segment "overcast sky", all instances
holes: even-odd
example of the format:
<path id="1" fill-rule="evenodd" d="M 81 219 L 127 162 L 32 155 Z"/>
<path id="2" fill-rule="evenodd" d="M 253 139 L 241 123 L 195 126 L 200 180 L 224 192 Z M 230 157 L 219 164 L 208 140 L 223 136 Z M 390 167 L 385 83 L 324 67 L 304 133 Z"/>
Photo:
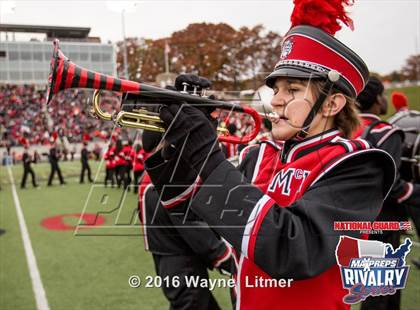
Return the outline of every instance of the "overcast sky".
<path id="1" fill-rule="evenodd" d="M 99 36 L 103 42 L 110 41 L 114 42 L 122 39 L 122 15 L 117 9 L 122 5 L 128 8 L 125 14 L 126 37 L 135 37 L 159 38 L 169 36 L 173 32 L 185 28 L 188 24 L 196 22 L 225 22 L 236 28 L 243 26 L 253 26 L 261 23 L 268 29 L 284 34 L 290 28 L 290 16 L 293 7 L 292 0 L 258 1 L 252 0 L 172 1 L 138 1 L 134 6 L 126 1 L 80 1 L 48 0 L 16 1 L 0 0 L 0 23 L 91 27 L 90 36 Z M 420 0 L 359 0 L 349 9 L 355 25 L 355 30 L 343 29 L 336 36 L 360 55 L 371 70 L 383 74 L 400 69 L 408 56 L 420 52 Z M 10 2 L 15 9 L 10 10 Z"/>

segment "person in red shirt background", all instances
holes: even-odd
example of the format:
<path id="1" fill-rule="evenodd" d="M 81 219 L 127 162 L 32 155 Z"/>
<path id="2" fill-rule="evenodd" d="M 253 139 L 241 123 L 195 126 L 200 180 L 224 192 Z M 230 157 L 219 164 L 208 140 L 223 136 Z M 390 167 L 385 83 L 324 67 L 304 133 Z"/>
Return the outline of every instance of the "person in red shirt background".
<path id="1" fill-rule="evenodd" d="M 115 146 L 113 142 L 111 142 L 107 150 L 104 155 L 104 157 L 106 164 L 106 173 L 104 183 L 105 187 L 107 187 L 109 180 L 111 183 L 111 187 L 114 187 L 115 183 L 115 168 L 116 164 L 115 159 Z"/>

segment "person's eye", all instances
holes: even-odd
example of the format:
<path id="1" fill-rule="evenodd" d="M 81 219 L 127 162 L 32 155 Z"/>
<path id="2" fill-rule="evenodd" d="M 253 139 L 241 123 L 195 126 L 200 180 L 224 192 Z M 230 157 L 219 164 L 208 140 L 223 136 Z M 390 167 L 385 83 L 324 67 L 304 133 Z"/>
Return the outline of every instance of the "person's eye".
<path id="1" fill-rule="evenodd" d="M 299 89 L 298 88 L 290 87 L 287 89 L 288 93 L 292 94 L 298 91 Z"/>

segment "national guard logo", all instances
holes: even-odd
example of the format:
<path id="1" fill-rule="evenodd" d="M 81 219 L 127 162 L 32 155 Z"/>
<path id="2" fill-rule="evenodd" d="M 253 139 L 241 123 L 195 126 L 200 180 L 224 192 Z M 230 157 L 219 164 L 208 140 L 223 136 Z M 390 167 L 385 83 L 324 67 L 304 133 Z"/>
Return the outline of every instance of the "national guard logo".
<path id="1" fill-rule="evenodd" d="M 290 39 L 288 39 L 283 45 L 281 54 L 280 59 L 280 60 L 284 60 L 291 52 L 293 47 L 293 41 Z"/>
<path id="2" fill-rule="evenodd" d="M 346 236 L 340 236 L 339 242 L 336 248 L 336 259 L 340 269 L 343 287 L 349 290 L 349 293 L 343 297 L 343 301 L 348 304 L 355 304 L 364 300 L 370 296 L 378 296 L 391 295 L 395 294 L 397 290 L 405 288 L 409 270 L 409 266 L 406 265 L 406 257 L 410 250 L 412 243 L 410 239 L 406 238 L 404 242 L 395 250 L 392 245 L 378 241 L 357 239 Z"/>

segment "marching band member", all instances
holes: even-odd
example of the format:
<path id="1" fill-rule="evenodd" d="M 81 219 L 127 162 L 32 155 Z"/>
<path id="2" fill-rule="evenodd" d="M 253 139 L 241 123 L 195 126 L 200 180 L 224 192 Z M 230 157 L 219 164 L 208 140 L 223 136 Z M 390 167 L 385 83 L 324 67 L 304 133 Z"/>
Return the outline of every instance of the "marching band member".
<path id="1" fill-rule="evenodd" d="M 61 153 L 59 149 L 58 148 L 58 142 L 55 141 L 51 147 L 49 151 L 48 158 L 50 163 L 51 169 L 48 181 L 47 186 L 52 186 L 52 182 L 55 175 L 55 173 L 57 173 L 61 185 L 65 185 L 66 183 L 62 175 L 61 170 L 59 166 L 59 161 L 61 157 Z"/>
<path id="2" fill-rule="evenodd" d="M 32 158 L 30 154 L 29 153 L 29 147 L 26 143 L 24 147 L 24 152 L 22 156 L 22 161 L 24 170 L 21 182 L 21 189 L 24 189 L 26 186 L 26 182 L 28 174 L 30 174 L 32 179 L 32 184 L 34 188 L 37 188 L 38 186 L 36 182 L 36 178 L 35 173 L 31 166 L 31 164 L 35 162 L 35 158 Z"/>
<path id="3" fill-rule="evenodd" d="M 364 89 L 357 98 L 361 112 L 363 124 L 354 132 L 353 137 L 361 137 L 369 141 L 372 146 L 382 149 L 391 155 L 396 163 L 396 167 L 399 168 L 401 164 L 401 155 L 403 147 L 404 135 L 403 131 L 399 128 L 383 120 L 378 116 L 387 114 L 388 103 L 384 93 L 384 87 L 381 81 L 375 77 L 370 77 L 367 84 Z M 405 181 L 401 178 L 397 169 L 396 180 L 388 198 L 385 202 L 382 212 L 386 209 L 387 202 L 393 201 L 398 204 L 411 199 L 416 199 L 413 195 L 413 184 Z"/>
<path id="4" fill-rule="evenodd" d="M 370 77 L 367 84 L 362 92 L 358 95 L 357 99 L 361 112 L 363 123 L 360 127 L 354 134 L 355 137 L 361 137 L 369 141 L 371 145 L 385 151 L 392 156 L 396 164 L 399 169 L 401 162 L 401 153 L 403 148 L 404 134 L 402 130 L 385 121 L 382 121 L 379 116 L 387 113 L 388 104 L 384 92 L 384 87 L 381 81 L 375 77 Z M 420 205 L 420 200 L 416 200 L 416 196 L 420 197 L 420 187 L 416 188 L 413 184 L 405 181 L 401 177 L 397 168 L 396 178 L 390 193 L 382 206 L 381 211 L 376 219 L 378 221 L 406 221 L 408 216 L 404 203 Z M 400 309 L 401 290 L 397 290 L 396 294 L 384 296 L 370 297 L 365 300 L 362 305 L 361 309 Z M 385 230 L 380 234 L 369 235 L 369 239 L 376 240 L 391 244 L 395 249 L 399 247 L 401 231 L 389 231 Z"/>
<path id="5" fill-rule="evenodd" d="M 121 174 L 121 179 L 123 183 L 123 188 L 129 191 L 130 191 L 129 184 L 130 186 L 131 181 L 132 159 L 131 154 L 132 156 L 132 149 L 133 151 L 132 143 L 129 139 L 123 147 L 119 155 L 123 160 L 123 165 L 120 172 Z"/>
<path id="6" fill-rule="evenodd" d="M 396 112 L 388 121 L 389 123 L 398 125 L 405 133 L 405 138 L 402 152 L 402 156 L 405 160 L 401 160 L 400 173 L 402 179 L 412 183 L 415 188 L 420 186 L 420 170 L 418 165 L 419 159 L 416 160 L 416 156 L 418 156 L 420 151 L 420 147 L 418 144 L 420 133 L 420 112 L 409 108 L 409 104 L 407 96 L 403 93 L 394 91 L 391 95 L 392 104 L 394 107 Z M 415 204 L 411 203 L 406 203 L 407 210 L 413 222 L 417 232 L 417 235 L 420 236 L 420 201 Z M 411 258 L 411 262 L 420 270 L 420 258 Z"/>
<path id="7" fill-rule="evenodd" d="M 104 155 L 105 163 L 106 161 L 106 173 L 104 183 L 105 187 L 107 187 L 108 183 L 108 181 L 111 181 L 111 186 L 114 187 L 115 181 L 115 147 L 113 143 L 111 142 L 107 150 Z"/>
<path id="8" fill-rule="evenodd" d="M 250 151 L 238 169 L 226 160 L 218 145 L 216 132 L 206 113 L 192 106 L 171 104 L 160 109 L 160 117 L 168 129 L 164 137 L 165 145 L 146 161 L 146 168 L 156 189 L 160 194 L 162 204 L 172 213 L 194 212 L 232 245 L 237 257 L 239 267 L 237 277 L 237 308 L 242 309 L 350 309 L 342 300 L 345 293 L 334 253 L 341 234 L 362 237 L 358 231 L 334 232 L 334 221 L 374 221 L 394 181 L 395 164 L 391 156 L 381 150 L 370 148 L 369 143 L 362 139 L 349 140 L 351 133 L 360 125 L 354 99 L 363 89 L 368 77 L 368 69 L 359 56 L 332 36 L 339 28 L 338 19 L 348 25 L 353 21 L 346 15 L 342 2 L 296 1 L 292 18 L 292 27 L 284 38 L 280 59 L 273 71 L 266 79 L 266 84 L 274 90 L 272 102 L 273 110 L 279 117 L 272 117 L 274 139 L 285 141 L 281 146 L 268 141 Z M 285 278 L 292 279 L 286 287 L 258 285 Z M 185 200 L 185 196 L 192 196 L 191 201 Z M 172 173 L 161 173 L 167 169 Z M 314 11 L 312 5 L 317 5 Z"/>
<path id="9" fill-rule="evenodd" d="M 115 170 L 114 170 L 118 188 L 120 188 L 123 183 L 124 172 L 125 166 L 124 168 L 125 163 L 125 159 L 124 152 L 122 152 L 123 146 L 122 142 L 119 138 L 116 142 L 115 151 Z"/>
<path id="10" fill-rule="evenodd" d="M 83 185 L 84 181 L 85 172 L 87 172 L 88 181 L 91 183 L 93 182 L 91 175 L 91 170 L 89 164 L 89 152 L 87 148 L 88 144 L 87 140 L 86 142 L 85 140 L 82 145 L 81 156 L 81 162 L 82 166 L 79 183 Z"/>
<path id="11" fill-rule="evenodd" d="M 409 111 L 408 102 L 407 96 L 403 93 L 395 91 L 391 93 L 391 101 L 393 105 L 396 112 L 396 113 L 400 112 Z"/>

